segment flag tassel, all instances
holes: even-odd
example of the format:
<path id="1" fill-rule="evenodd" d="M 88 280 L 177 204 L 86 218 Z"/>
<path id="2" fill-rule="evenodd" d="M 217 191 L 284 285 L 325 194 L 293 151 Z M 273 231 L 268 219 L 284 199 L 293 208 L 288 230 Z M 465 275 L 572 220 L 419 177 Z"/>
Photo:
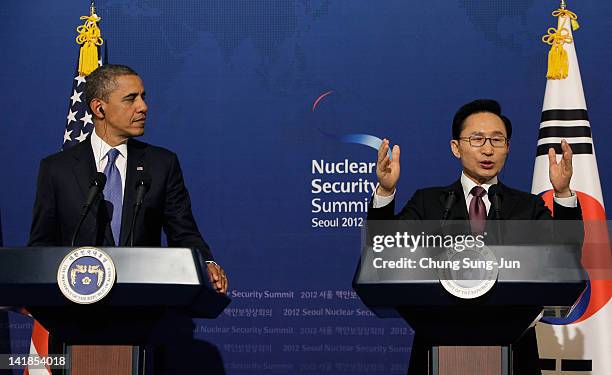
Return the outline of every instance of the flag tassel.
<path id="1" fill-rule="evenodd" d="M 80 19 L 85 21 L 85 23 L 76 29 L 79 34 L 76 38 L 77 43 L 81 45 L 79 59 L 78 73 L 82 76 L 87 76 L 98 67 L 98 47 L 103 44 L 103 42 L 98 24 L 101 18 L 96 15 L 95 10 L 92 6 L 89 16 L 81 16 Z"/>
<path id="2" fill-rule="evenodd" d="M 548 55 L 548 69 L 546 77 L 549 79 L 555 79 L 555 80 L 567 78 L 569 69 L 569 63 L 567 53 L 563 47 L 559 44 L 554 43 L 551 48 Z"/>
<path id="3" fill-rule="evenodd" d="M 552 15 L 558 18 L 558 28 L 549 28 L 547 34 L 542 37 L 542 41 L 547 44 L 551 45 L 548 57 L 548 68 L 546 77 L 549 79 L 558 80 L 567 78 L 569 71 L 569 62 L 567 52 L 562 45 L 572 43 L 573 39 L 569 31 L 565 25 L 569 19 L 573 31 L 579 27 L 576 14 L 563 8 L 553 11 Z"/>

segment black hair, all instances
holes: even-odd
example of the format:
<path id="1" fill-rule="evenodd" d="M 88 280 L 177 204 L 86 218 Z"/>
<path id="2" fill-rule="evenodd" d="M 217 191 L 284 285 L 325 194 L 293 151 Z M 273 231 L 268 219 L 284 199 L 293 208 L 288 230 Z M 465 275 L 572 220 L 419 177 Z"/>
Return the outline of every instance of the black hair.
<path id="1" fill-rule="evenodd" d="M 120 76 L 127 75 L 133 75 L 138 76 L 138 74 L 131 68 L 125 65 L 111 64 L 101 66 L 95 70 L 88 76 L 86 77 L 85 96 L 88 107 L 91 109 L 90 105 L 92 100 L 98 98 L 106 101 L 111 93 L 116 87 L 116 83 L 115 79 Z"/>
<path id="2" fill-rule="evenodd" d="M 478 99 L 462 106 L 454 115 L 452 126 L 452 139 L 459 140 L 466 118 L 475 113 L 492 113 L 500 117 L 503 122 L 504 123 L 508 139 L 510 139 L 512 134 L 512 125 L 510 119 L 501 114 L 501 106 L 497 101 L 490 99 Z"/>

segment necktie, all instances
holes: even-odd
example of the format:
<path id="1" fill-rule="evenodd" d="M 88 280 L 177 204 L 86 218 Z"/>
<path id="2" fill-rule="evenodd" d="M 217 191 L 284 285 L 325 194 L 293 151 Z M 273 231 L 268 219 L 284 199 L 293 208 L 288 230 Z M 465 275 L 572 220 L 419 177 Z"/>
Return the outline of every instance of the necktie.
<path id="1" fill-rule="evenodd" d="M 485 204 L 482 198 L 486 193 L 486 191 L 483 187 L 479 186 L 474 186 L 470 192 L 473 197 L 470 203 L 469 210 L 469 215 L 471 228 L 473 233 L 481 234 L 484 233 L 486 219 L 487 213 Z"/>
<path id="2" fill-rule="evenodd" d="M 119 245 L 119 240 L 121 224 L 122 204 L 123 197 L 121 176 L 115 162 L 119 154 L 118 149 L 111 148 L 107 154 L 107 164 L 104 170 L 107 180 L 103 192 L 105 200 L 110 203 L 109 208 L 109 215 L 111 218 L 111 227 L 115 245 Z"/>

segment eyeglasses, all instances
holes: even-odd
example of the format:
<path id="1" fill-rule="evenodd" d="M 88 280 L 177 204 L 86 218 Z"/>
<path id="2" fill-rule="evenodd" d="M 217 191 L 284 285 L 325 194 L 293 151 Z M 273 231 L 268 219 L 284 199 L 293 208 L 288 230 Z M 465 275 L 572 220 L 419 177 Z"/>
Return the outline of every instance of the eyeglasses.
<path id="1" fill-rule="evenodd" d="M 458 138 L 461 140 L 467 140 L 472 147 L 480 147 L 484 146 L 487 140 L 489 140 L 491 145 L 496 148 L 502 148 L 506 147 L 506 146 L 509 141 L 509 139 L 503 136 L 486 137 L 479 135 L 472 135 L 474 136 Z"/>

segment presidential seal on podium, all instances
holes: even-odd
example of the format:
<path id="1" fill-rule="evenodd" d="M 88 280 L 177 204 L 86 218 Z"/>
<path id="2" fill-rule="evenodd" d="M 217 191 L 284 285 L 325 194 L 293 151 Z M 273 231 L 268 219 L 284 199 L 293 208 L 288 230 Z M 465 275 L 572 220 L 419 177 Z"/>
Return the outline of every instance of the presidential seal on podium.
<path id="1" fill-rule="evenodd" d="M 477 246 L 470 247 L 462 251 L 457 251 L 449 247 L 442 256 L 447 261 L 454 266 L 438 270 L 440 282 L 446 291 L 455 296 L 462 299 L 472 299 L 477 298 L 487 293 L 495 284 L 497 280 L 499 271 L 497 258 L 491 249 L 486 246 L 479 247 Z"/>
<path id="2" fill-rule="evenodd" d="M 81 247 L 73 250 L 65 256 L 59 266 L 57 277 L 58 285 L 63 295 L 73 302 L 80 304 L 90 304 L 98 302 L 106 296 L 110 291 L 115 283 L 116 273 L 114 264 L 110 256 L 105 252 L 98 248 L 92 247 Z"/>

